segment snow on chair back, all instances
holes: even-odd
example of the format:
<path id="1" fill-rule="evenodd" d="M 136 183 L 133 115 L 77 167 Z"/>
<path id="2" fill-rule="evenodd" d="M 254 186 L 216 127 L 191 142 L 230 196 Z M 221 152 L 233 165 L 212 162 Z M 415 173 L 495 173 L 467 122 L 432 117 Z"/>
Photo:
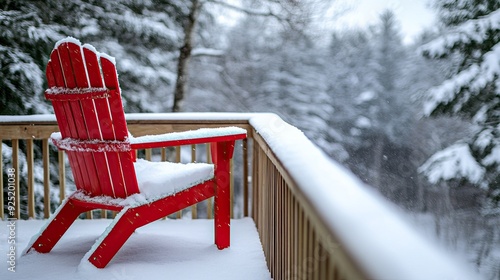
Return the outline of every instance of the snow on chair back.
<path id="1" fill-rule="evenodd" d="M 46 71 L 49 89 L 45 93 L 46 98 L 52 102 L 60 131 L 63 139 L 71 138 L 77 148 L 67 151 L 68 157 L 77 188 L 92 196 L 104 195 L 123 198 L 139 192 L 133 164 L 133 160 L 130 150 L 123 150 L 78 148 L 78 142 L 87 143 L 94 142 L 116 144 L 121 142 L 126 143 L 128 134 L 114 59 L 99 53 L 91 46 L 86 44 L 82 46 L 78 40 L 69 37 L 57 44 L 51 54 Z"/>

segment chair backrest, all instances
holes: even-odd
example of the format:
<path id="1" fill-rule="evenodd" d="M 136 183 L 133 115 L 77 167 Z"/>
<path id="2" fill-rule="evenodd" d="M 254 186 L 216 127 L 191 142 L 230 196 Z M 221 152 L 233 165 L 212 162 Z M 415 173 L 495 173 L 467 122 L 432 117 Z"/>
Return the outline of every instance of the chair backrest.
<path id="1" fill-rule="evenodd" d="M 104 54 L 97 52 L 94 47 L 86 44 L 82 46 L 80 42 L 73 38 L 66 38 L 56 43 L 55 47 L 51 54 L 46 70 L 46 74 L 49 88 L 45 95 L 52 103 L 62 137 L 85 141 L 94 140 L 115 142 L 126 141 L 128 133 L 114 59 Z M 104 195 L 123 198 L 139 192 L 133 162 L 133 158 L 130 151 L 118 151 L 96 152 L 73 150 L 67 152 L 69 161 L 77 188 L 92 196 Z"/>

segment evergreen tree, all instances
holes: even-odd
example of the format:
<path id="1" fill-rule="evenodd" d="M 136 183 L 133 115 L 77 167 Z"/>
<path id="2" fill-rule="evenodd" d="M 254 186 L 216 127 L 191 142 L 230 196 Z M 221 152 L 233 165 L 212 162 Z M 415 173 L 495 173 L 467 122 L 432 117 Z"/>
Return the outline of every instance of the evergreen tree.
<path id="1" fill-rule="evenodd" d="M 48 104 L 43 102 L 43 94 L 46 84 L 44 76 L 44 70 L 53 42 L 59 38 L 66 27 L 47 20 L 56 13 L 49 4 L 35 1 L 8 1 L 1 6 L 0 15 L 0 86 L 1 90 L 0 99 L 0 115 L 16 115 L 42 113 L 50 112 Z"/>
<path id="2" fill-rule="evenodd" d="M 1 10 L 0 35 L 2 62 L 0 85 L 5 93 L 0 98 L 0 114 L 26 114 L 50 112 L 49 104 L 42 101 L 45 88 L 45 66 L 55 42 L 67 36 L 75 37 L 85 43 L 93 44 L 99 51 L 105 52 L 117 58 L 117 64 L 126 112 L 153 111 L 163 111 L 170 106 L 176 68 L 177 54 L 181 41 L 182 22 L 187 14 L 188 9 L 184 1 L 130 1 L 126 0 L 108 1 L 81 0 L 41 1 L 19 0 L 6 2 Z"/>
<path id="3" fill-rule="evenodd" d="M 386 10 L 380 16 L 380 21 L 379 25 L 375 26 L 373 32 L 373 56 L 371 62 L 368 66 L 373 76 L 370 91 L 374 95 L 370 100 L 360 101 L 359 104 L 364 109 L 362 115 L 366 120 L 365 136 L 369 140 L 372 152 L 372 184 L 377 187 L 381 187 L 382 173 L 383 164 L 388 158 L 384 150 L 386 146 L 398 142 L 396 138 L 401 134 L 397 131 L 410 125 L 405 115 L 406 111 L 403 102 L 407 93 L 402 89 L 400 81 L 403 81 L 403 63 L 405 59 L 405 50 L 403 46 L 398 24 L 392 11 Z"/>
<path id="4" fill-rule="evenodd" d="M 475 1 L 471 0 L 458 1 L 446 0 L 437 3 L 440 13 L 440 19 L 446 29 L 445 34 L 424 46 L 422 51 L 425 56 L 433 58 L 441 58 L 452 57 L 456 62 L 453 73 L 446 81 L 430 90 L 424 108 L 426 114 L 431 116 L 446 115 L 457 115 L 474 123 L 477 129 L 472 137 L 462 139 L 453 145 L 435 154 L 420 168 L 432 183 L 440 180 L 465 179 L 487 190 L 490 198 L 490 207 L 498 207 L 500 200 L 500 186 L 498 182 L 500 178 L 500 85 L 499 81 L 500 73 L 500 2 L 492 0 Z"/>
<path id="5" fill-rule="evenodd" d="M 72 36 L 95 46 L 98 50 L 116 57 L 125 106 L 127 112 L 148 111 L 163 111 L 168 105 L 170 91 L 169 87 L 175 79 L 175 69 L 176 53 L 179 45 L 180 23 L 187 11 L 184 1 L 131 1 L 127 0 L 107 1 L 79 0 L 55 0 L 39 1 L 20 0 L 0 2 L 0 89 L 0 115 L 24 115 L 40 113 L 49 113 L 53 110 L 49 102 L 44 100 L 43 93 L 46 88 L 45 68 L 55 42 L 67 36 Z M 19 165 L 22 216 L 26 218 L 27 171 L 24 152 L 25 143 L 21 140 L 19 155 L 20 160 Z M 35 141 L 35 191 L 43 191 L 42 178 L 38 175 L 42 174 L 41 150 Z M 11 166 L 12 152 L 9 141 L 5 141 L 2 145 L 3 166 Z M 57 193 L 57 181 L 53 181 L 53 193 Z M 37 211 L 43 208 L 37 200 Z M 71 179 L 68 177 L 68 186 L 71 187 Z M 51 156 L 52 160 L 58 156 Z M 37 196 L 38 200 L 44 196 Z M 54 203 L 57 198 L 53 197 Z"/>
<path id="6" fill-rule="evenodd" d="M 329 78 L 328 83 L 329 104 L 333 109 L 333 113 L 328 118 L 328 126 L 336 129 L 330 129 L 328 135 L 328 141 L 331 143 L 340 143 L 350 150 L 360 147 L 364 144 L 360 136 L 368 124 L 362 110 L 358 105 L 374 98 L 374 94 L 371 90 L 373 81 L 373 77 L 372 72 L 369 66 L 373 55 L 372 47 L 368 33 L 364 30 L 350 30 L 347 32 L 337 32 L 332 35 L 332 39 L 329 47 L 328 64 L 326 71 Z M 346 151 L 341 154 L 331 155 L 336 159 L 343 162 L 349 161 L 349 156 Z"/>

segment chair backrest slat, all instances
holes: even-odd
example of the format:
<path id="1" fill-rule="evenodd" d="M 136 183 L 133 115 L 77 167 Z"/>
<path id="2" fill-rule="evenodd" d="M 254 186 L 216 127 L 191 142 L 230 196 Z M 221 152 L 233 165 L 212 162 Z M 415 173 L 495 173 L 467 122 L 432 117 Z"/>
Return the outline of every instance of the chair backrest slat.
<path id="1" fill-rule="evenodd" d="M 68 43 L 63 43 L 59 49 L 61 59 L 63 67 L 67 66 L 71 71 L 65 70 L 66 86 L 69 88 L 88 88 L 89 84 L 86 73 L 85 64 L 80 45 Z M 92 99 L 82 99 L 80 100 L 72 101 L 73 112 L 77 112 L 77 116 L 73 115 L 76 125 L 79 130 L 78 138 L 82 140 L 99 139 L 90 134 L 89 128 L 92 128 L 96 122 L 96 117 L 92 110 L 93 104 Z M 98 163 L 104 161 L 103 154 L 99 153 L 94 153 L 86 152 L 82 154 L 84 161 L 89 180 L 89 185 L 84 186 L 86 191 L 95 195 L 99 195 L 104 193 L 102 184 L 107 182 L 104 176 L 98 176 L 99 168 Z"/>
<path id="2" fill-rule="evenodd" d="M 88 131 L 91 139 L 98 139 L 102 140 L 106 139 L 111 140 L 115 139 L 106 134 L 106 131 L 112 130 L 111 124 L 112 122 L 109 110 L 101 110 L 102 107 L 106 106 L 107 101 L 104 99 L 95 99 L 87 103 L 85 111 L 87 112 L 89 121 L 88 126 Z M 105 153 L 101 154 L 96 154 L 96 161 L 97 171 L 99 174 L 99 178 L 102 179 L 101 184 L 101 192 L 106 195 L 111 196 L 115 196 L 114 187 L 113 188 L 112 168 L 108 159 L 115 157 L 112 153 Z M 103 87 L 103 82 L 97 54 L 93 51 L 84 47 L 83 50 L 83 55 L 85 62 L 87 76 L 90 87 L 100 88 Z"/>
<path id="3" fill-rule="evenodd" d="M 108 99 L 109 101 L 109 108 L 112 113 L 112 115 L 114 122 L 114 131 L 116 140 L 125 140 L 126 137 L 128 137 L 128 130 L 126 126 L 126 122 L 124 113 L 123 106 L 120 96 L 112 96 Z M 120 90 L 118 78 L 115 66 L 111 61 L 104 57 L 101 57 L 101 65 L 104 78 L 104 81 L 106 88 Z"/>
<path id="4" fill-rule="evenodd" d="M 82 140 L 96 140 L 125 141 L 128 134 L 115 66 L 109 59 L 99 57 L 92 47 L 87 47 L 70 40 L 57 43 L 47 67 L 47 78 L 49 87 L 58 87 L 70 89 L 99 88 L 104 87 L 115 90 L 116 94 L 111 94 L 106 98 L 89 99 L 87 95 L 81 94 L 82 98 L 63 101 L 57 100 L 52 100 L 56 116 L 63 138 L 69 137 Z M 105 195 L 116 197 L 124 197 L 139 192 L 132 159 L 130 152 L 98 152 L 68 151 L 68 156 L 77 187 L 92 196 Z"/>
<path id="5" fill-rule="evenodd" d="M 131 191 L 134 193 L 139 191 L 137 186 L 135 173 L 127 172 L 123 172 L 123 170 L 134 170 L 133 161 L 131 153 L 125 153 L 118 153 L 121 173 L 123 185 L 119 185 L 114 188 L 118 196 L 128 196 Z M 114 132 L 116 140 L 124 141 L 128 137 L 128 133 L 123 106 L 120 95 L 113 95 L 108 99 L 109 103 L 108 105 L 112 115 L 114 126 Z M 120 90 L 117 72 L 114 63 L 105 57 L 101 56 L 100 60 L 101 64 L 105 87 L 109 89 L 114 89 L 118 91 Z"/>

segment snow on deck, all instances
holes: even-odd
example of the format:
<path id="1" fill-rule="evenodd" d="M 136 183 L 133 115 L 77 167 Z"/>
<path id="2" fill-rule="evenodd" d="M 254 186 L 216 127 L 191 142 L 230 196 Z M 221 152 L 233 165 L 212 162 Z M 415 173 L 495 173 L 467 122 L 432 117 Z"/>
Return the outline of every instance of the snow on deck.
<path id="1" fill-rule="evenodd" d="M 46 254 L 33 253 L 20 257 L 19 256 L 33 235 L 39 231 L 45 221 L 38 220 L 16 221 L 16 272 L 10 272 L 8 263 L 3 261 L 0 270 L 0 279 L 35 279 L 39 280 L 50 279 L 156 279 L 237 279 L 260 280 L 271 279 L 256 228 L 252 218 L 231 220 L 231 248 L 219 251 L 214 244 L 213 220 L 200 219 L 196 220 L 163 220 L 155 222 L 138 229 L 111 261 L 105 269 L 99 269 L 87 266 L 88 262 L 80 264 L 82 258 L 102 232 L 106 229 L 111 220 L 77 220 L 50 253 Z M 0 221 L 0 254 L 6 261 L 10 244 L 8 244 L 8 221 Z"/>

